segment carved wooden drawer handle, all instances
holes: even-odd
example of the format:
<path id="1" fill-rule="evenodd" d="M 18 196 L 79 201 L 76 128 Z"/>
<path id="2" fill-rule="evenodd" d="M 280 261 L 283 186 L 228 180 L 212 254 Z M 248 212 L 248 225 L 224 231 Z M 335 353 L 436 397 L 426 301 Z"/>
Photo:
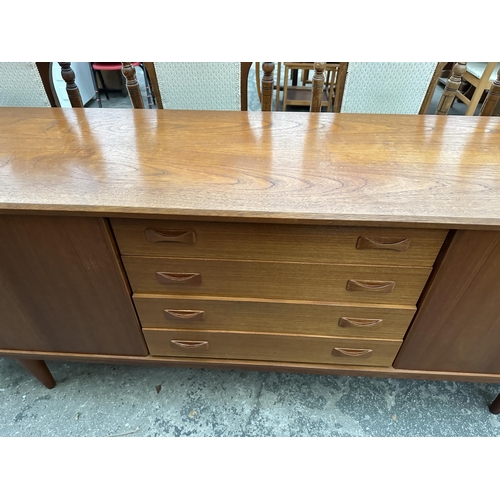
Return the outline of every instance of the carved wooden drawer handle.
<path id="1" fill-rule="evenodd" d="M 395 281 L 387 281 L 357 280 L 348 280 L 346 288 L 349 291 L 365 291 L 383 293 L 388 293 L 392 292 L 395 286 Z"/>
<path id="2" fill-rule="evenodd" d="M 195 321 L 203 321 L 205 318 L 205 314 L 203 310 L 178 310 L 166 309 L 164 311 L 164 315 L 167 320 Z"/>
<path id="3" fill-rule="evenodd" d="M 209 349 L 209 345 L 208 341 L 201 341 L 181 340 L 171 340 L 170 343 L 172 348 L 179 349 L 190 349 L 207 350 Z"/>
<path id="4" fill-rule="evenodd" d="M 162 242 L 185 243 L 189 243 L 191 244 L 196 242 L 196 235 L 194 231 L 190 230 L 163 230 L 159 231 L 151 228 L 149 228 L 145 231 L 148 241 L 153 242 Z"/>
<path id="5" fill-rule="evenodd" d="M 346 348 L 334 348 L 332 352 L 332 355 L 339 355 L 336 353 L 340 353 L 342 355 L 354 357 L 362 356 L 367 355 L 372 353 L 374 351 L 371 349 L 366 349 Z"/>
<path id="6" fill-rule="evenodd" d="M 166 285 L 182 284 L 195 285 L 201 284 L 201 273 L 182 273 L 160 272 L 156 272 L 156 279 L 158 283 Z"/>
<path id="7" fill-rule="evenodd" d="M 408 250 L 411 242 L 411 238 L 404 238 L 404 239 L 389 237 L 364 237 L 362 236 L 357 239 L 356 248 L 361 250 L 368 249 L 380 249 L 393 250 L 402 252 Z"/>
<path id="8" fill-rule="evenodd" d="M 372 327 L 379 326 L 383 323 L 383 319 L 370 319 L 356 318 L 340 317 L 338 324 L 341 327 Z"/>

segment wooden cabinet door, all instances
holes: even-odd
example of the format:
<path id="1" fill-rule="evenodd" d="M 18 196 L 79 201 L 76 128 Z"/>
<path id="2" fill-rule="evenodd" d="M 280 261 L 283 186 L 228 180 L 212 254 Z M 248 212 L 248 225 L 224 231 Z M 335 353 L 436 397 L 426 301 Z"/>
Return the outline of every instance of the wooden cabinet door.
<path id="1" fill-rule="evenodd" d="M 107 222 L 104 218 L 35 216 L 21 215 L 0 215 L 0 349 L 119 355 L 144 355 L 148 353 L 138 322 L 128 287 Z"/>
<path id="2" fill-rule="evenodd" d="M 403 369 L 430 370 L 475 373 L 500 373 L 500 232 L 492 231 L 457 231 L 433 277 L 396 360 L 393 366 Z"/>

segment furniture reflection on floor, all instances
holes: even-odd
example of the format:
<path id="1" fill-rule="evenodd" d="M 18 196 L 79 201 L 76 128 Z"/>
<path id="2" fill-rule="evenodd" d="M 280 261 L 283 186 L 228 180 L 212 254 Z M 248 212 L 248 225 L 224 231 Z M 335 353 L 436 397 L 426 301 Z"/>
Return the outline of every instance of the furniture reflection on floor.
<path id="1" fill-rule="evenodd" d="M 461 91 L 457 92 L 456 98 L 463 102 L 467 105 L 466 116 L 473 116 L 484 92 L 489 89 L 498 71 L 500 71 L 500 63 L 492 62 L 467 62 L 467 68 L 462 77 L 465 81 L 471 84 L 474 89 L 470 99 Z"/>
<path id="2" fill-rule="evenodd" d="M 500 287 L 500 173 L 498 169 L 500 121 L 487 117 L 470 117 L 297 113 L 240 113 L 218 111 L 82 110 L 6 108 L 0 116 L 0 151 L 9 166 L 0 182 L 0 355 L 24 360 L 23 365 L 48 386 L 53 386 L 42 359 L 289 371 L 329 374 L 500 382 Z M 66 186 L 63 199 L 57 186 Z"/>

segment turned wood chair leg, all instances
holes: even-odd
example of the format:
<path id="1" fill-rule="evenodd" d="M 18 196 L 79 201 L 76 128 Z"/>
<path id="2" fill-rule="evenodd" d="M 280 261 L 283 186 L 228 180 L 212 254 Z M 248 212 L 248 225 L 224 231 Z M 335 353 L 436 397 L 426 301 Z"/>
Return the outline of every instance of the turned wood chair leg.
<path id="1" fill-rule="evenodd" d="M 491 413 L 496 414 L 500 414 L 500 393 L 491 404 L 490 403 L 489 409 Z"/>
<path id="2" fill-rule="evenodd" d="M 51 389 L 55 387 L 56 383 L 46 364 L 43 360 L 39 360 L 27 359 L 16 358 L 17 361 L 39 381 L 48 388 Z"/>

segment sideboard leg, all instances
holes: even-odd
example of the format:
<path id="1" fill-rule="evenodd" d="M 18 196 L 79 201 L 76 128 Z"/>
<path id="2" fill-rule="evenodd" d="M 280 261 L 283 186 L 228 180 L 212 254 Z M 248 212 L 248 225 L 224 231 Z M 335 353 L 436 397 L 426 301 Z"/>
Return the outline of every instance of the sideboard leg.
<path id="1" fill-rule="evenodd" d="M 30 359 L 16 358 L 17 361 L 39 381 L 48 388 L 51 389 L 55 387 L 56 383 L 46 364 L 43 360 L 36 360 Z"/>
<path id="2" fill-rule="evenodd" d="M 491 404 L 489 407 L 490 412 L 494 414 L 500 414 L 500 393 Z"/>

